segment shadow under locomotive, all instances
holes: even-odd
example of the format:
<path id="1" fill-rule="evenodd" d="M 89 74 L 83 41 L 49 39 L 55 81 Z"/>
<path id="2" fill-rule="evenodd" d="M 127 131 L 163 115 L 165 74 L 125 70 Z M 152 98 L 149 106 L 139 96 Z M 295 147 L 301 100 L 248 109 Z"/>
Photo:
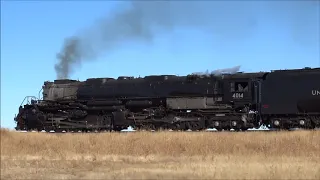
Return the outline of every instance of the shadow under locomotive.
<path id="1" fill-rule="evenodd" d="M 262 124 L 274 129 L 304 128 L 309 129 L 320 127 L 320 68 L 309 69 L 281 70 L 269 72 L 227 74 L 217 75 L 197 75 L 177 76 L 171 75 L 147 76 L 143 78 L 121 77 L 117 79 L 109 78 L 95 78 L 84 81 L 68 80 L 56 80 L 52 82 L 45 82 L 42 89 L 43 98 L 40 100 L 34 97 L 26 97 L 27 103 L 20 106 L 18 115 L 14 118 L 17 124 L 16 130 L 20 130 L 73 131 L 120 131 L 130 126 L 137 130 L 158 130 L 162 129 L 181 130 L 205 130 L 213 127 L 219 131 L 233 129 L 237 131 L 245 131 L 251 128 L 259 128 Z"/>

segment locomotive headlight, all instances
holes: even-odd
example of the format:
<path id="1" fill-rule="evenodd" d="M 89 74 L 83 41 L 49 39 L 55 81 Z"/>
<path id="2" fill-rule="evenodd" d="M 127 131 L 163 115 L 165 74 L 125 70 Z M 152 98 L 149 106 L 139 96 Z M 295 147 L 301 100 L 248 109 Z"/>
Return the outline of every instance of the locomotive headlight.
<path id="1" fill-rule="evenodd" d="M 274 123 L 275 126 L 279 126 L 280 122 L 277 120 L 275 120 Z"/>
<path id="2" fill-rule="evenodd" d="M 218 127 L 220 124 L 218 121 L 215 121 L 214 124 L 214 126 Z"/>
<path id="3" fill-rule="evenodd" d="M 237 122 L 236 121 L 232 121 L 232 126 L 236 126 L 237 124 Z"/>

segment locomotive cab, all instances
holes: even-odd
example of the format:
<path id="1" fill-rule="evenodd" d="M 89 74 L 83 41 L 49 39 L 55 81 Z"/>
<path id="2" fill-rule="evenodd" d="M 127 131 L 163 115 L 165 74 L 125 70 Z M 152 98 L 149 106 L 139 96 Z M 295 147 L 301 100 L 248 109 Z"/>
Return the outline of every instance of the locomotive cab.
<path id="1" fill-rule="evenodd" d="M 249 80 L 241 79 L 237 79 L 239 80 L 231 80 L 227 82 L 225 82 L 225 88 L 224 86 L 225 91 L 224 98 L 226 101 L 230 102 L 235 105 L 240 106 L 250 103 L 252 99 L 251 92 L 251 88 L 252 82 Z"/>
<path id="2" fill-rule="evenodd" d="M 259 101 L 259 79 L 263 78 L 264 73 L 256 73 L 246 74 L 238 73 L 240 74 L 235 74 L 227 77 L 225 78 L 224 87 L 224 96 L 225 102 L 229 102 L 231 103 L 237 108 L 247 107 L 250 106 L 250 109 L 256 109 L 255 106 Z"/>

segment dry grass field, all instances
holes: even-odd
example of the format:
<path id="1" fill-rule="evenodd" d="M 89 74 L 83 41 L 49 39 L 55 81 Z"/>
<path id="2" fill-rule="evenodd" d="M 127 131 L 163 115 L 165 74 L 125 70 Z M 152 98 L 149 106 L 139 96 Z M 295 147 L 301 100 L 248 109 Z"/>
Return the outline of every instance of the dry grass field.
<path id="1" fill-rule="evenodd" d="M 201 132 L 160 132 L 156 133 L 148 132 L 122 133 L 77 134 L 20 133 L 1 130 L 1 179 L 320 179 L 320 131 L 268 132 L 247 132 L 231 133 L 223 132 L 219 133 Z"/>

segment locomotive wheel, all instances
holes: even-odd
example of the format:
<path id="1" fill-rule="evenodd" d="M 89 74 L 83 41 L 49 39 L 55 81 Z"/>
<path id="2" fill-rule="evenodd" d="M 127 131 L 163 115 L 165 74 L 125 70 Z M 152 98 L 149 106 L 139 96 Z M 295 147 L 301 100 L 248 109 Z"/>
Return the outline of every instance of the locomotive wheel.
<path id="1" fill-rule="evenodd" d="M 63 130 L 62 129 L 58 129 L 58 128 L 53 131 L 56 133 L 62 133 Z M 68 132 L 67 130 L 66 132 Z M 50 131 L 49 130 L 49 132 L 50 132 Z"/>
<path id="2" fill-rule="evenodd" d="M 320 124 L 317 125 L 317 124 L 312 121 L 310 121 L 310 126 L 306 129 L 311 129 L 320 128 Z"/>
<path id="3" fill-rule="evenodd" d="M 144 130 L 149 131 L 155 130 L 155 126 L 152 124 L 146 124 L 148 125 L 144 125 L 143 128 Z"/>
<path id="4" fill-rule="evenodd" d="M 188 124 L 186 122 L 182 122 L 178 124 L 179 126 L 179 130 L 183 131 L 187 131 L 188 129 Z"/>
<path id="5" fill-rule="evenodd" d="M 201 126 L 201 122 L 190 122 L 189 125 L 190 128 L 188 129 L 192 129 L 190 130 L 194 131 L 202 130 L 203 127 Z"/>
<path id="6" fill-rule="evenodd" d="M 119 132 L 124 129 L 121 127 L 113 127 L 113 129 L 115 132 Z"/>
<path id="7" fill-rule="evenodd" d="M 184 126 L 185 127 L 183 124 L 177 123 L 176 124 L 172 124 L 170 129 L 174 130 L 172 131 L 177 131 L 184 130 Z"/>

